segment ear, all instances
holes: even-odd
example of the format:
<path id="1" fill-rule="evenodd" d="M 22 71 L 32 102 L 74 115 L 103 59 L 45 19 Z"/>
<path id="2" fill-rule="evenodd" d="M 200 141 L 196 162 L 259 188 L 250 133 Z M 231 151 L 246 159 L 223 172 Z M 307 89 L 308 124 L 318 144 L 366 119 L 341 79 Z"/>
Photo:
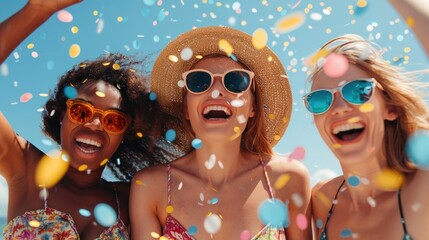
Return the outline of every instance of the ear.
<path id="1" fill-rule="evenodd" d="M 391 106 L 387 106 L 387 111 L 386 111 L 384 119 L 389 121 L 393 121 L 397 119 L 399 114 L 398 113 L 398 112 L 395 107 Z"/>
<path id="2" fill-rule="evenodd" d="M 252 104 L 252 106 L 249 112 L 249 116 L 248 114 L 249 118 L 254 117 L 256 113 L 255 112 L 255 107 L 256 109 L 255 104 Z"/>

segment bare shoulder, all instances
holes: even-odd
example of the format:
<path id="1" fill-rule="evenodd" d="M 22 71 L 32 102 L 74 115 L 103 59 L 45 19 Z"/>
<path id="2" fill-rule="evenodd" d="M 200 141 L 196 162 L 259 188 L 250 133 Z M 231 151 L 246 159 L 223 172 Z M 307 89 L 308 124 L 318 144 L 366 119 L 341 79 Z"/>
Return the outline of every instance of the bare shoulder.
<path id="1" fill-rule="evenodd" d="M 144 185 L 142 186 L 150 187 L 156 183 L 160 184 L 161 183 L 167 181 L 167 177 L 168 173 L 166 164 L 160 164 L 162 165 L 158 165 L 145 168 L 139 171 L 135 174 L 133 178 L 132 185 Z"/>
<path id="2" fill-rule="evenodd" d="M 315 217 L 319 219 L 325 219 L 328 211 L 331 206 L 336 193 L 344 180 L 344 176 L 339 176 L 332 179 L 328 180 L 321 181 L 312 188 L 311 197 L 312 210 Z"/>
<path id="3" fill-rule="evenodd" d="M 297 160 L 291 159 L 288 158 L 283 156 L 275 155 L 270 160 L 267 165 L 272 172 L 276 174 L 289 174 L 292 176 L 296 176 L 296 177 L 300 176 L 303 178 L 309 177 L 309 173 L 307 168 L 306 168 L 304 164 Z"/>

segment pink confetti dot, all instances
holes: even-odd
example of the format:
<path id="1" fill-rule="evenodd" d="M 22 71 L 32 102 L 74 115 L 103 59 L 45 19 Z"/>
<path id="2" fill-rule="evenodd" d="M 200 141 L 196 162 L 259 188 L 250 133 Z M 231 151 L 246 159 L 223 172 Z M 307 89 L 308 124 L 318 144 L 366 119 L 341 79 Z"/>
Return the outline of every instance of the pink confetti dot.
<path id="1" fill-rule="evenodd" d="M 160 0 L 157 2 L 158 7 L 159 6 L 163 5 L 162 4 L 162 1 Z"/>
<path id="2" fill-rule="evenodd" d="M 297 147 L 297 149 L 296 147 L 290 156 L 291 159 L 301 160 L 304 159 L 306 152 L 305 148 L 303 147 Z"/>
<path id="3" fill-rule="evenodd" d="M 27 102 L 31 99 L 32 99 L 33 95 L 30 93 L 23 93 L 25 94 L 21 95 L 20 100 L 22 103 L 26 103 Z"/>
<path id="4" fill-rule="evenodd" d="M 60 10 L 58 13 L 57 18 L 58 16 L 59 21 L 64 22 L 70 22 L 74 19 L 73 18 L 72 14 L 65 10 Z"/>
<path id="5" fill-rule="evenodd" d="M 157 26 L 157 21 L 155 21 L 157 20 L 153 21 L 153 26 Z"/>
<path id="6" fill-rule="evenodd" d="M 340 54 L 331 53 L 326 59 L 323 69 L 324 72 L 327 76 L 335 78 L 339 77 L 343 75 L 348 71 L 349 65 L 348 61 L 346 57 Z"/>
<path id="7" fill-rule="evenodd" d="M 31 55 L 33 58 L 37 58 L 38 57 L 38 53 L 34 51 L 31 53 Z"/>
<path id="8" fill-rule="evenodd" d="M 304 230 L 308 227 L 308 222 L 304 214 L 298 214 L 296 218 L 296 222 L 299 229 Z"/>
<path id="9" fill-rule="evenodd" d="M 243 230 L 245 231 L 241 232 L 240 236 L 240 240 L 249 240 L 251 238 L 250 233 L 248 230 Z"/>

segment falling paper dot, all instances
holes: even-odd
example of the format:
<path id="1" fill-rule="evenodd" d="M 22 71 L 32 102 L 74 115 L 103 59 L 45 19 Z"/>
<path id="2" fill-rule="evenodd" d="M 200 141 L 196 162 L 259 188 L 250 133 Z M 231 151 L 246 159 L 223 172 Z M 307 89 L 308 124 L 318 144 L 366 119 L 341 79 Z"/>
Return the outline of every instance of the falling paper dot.
<path id="1" fill-rule="evenodd" d="M 105 227 L 109 227 L 113 225 L 117 220 L 117 215 L 115 211 L 110 205 L 104 203 L 100 203 L 96 205 L 94 209 L 94 216 L 97 222 L 101 225 Z"/>
<path id="2" fill-rule="evenodd" d="M 193 53 L 192 49 L 187 47 L 188 48 L 185 48 L 181 51 L 180 56 L 182 60 L 187 61 L 191 59 L 193 55 Z"/>
<path id="3" fill-rule="evenodd" d="M 349 229 L 344 229 L 340 232 L 340 236 L 343 238 L 347 238 L 351 237 L 352 233 L 353 232 Z"/>
<path id="4" fill-rule="evenodd" d="M 275 26 L 276 32 L 282 34 L 287 33 L 292 31 L 300 27 L 305 21 L 305 14 L 304 14 L 300 12 L 296 12 L 288 15 L 282 18 L 276 22 Z"/>
<path id="5" fill-rule="evenodd" d="M 169 205 L 166 207 L 166 213 L 170 214 L 174 212 L 174 210 L 173 206 Z"/>
<path id="6" fill-rule="evenodd" d="M 229 56 L 233 53 L 233 49 L 232 45 L 226 40 L 223 39 L 219 40 L 218 45 L 220 50 L 224 52 Z"/>
<path id="7" fill-rule="evenodd" d="M 348 177 L 347 181 L 350 186 L 355 187 L 359 186 L 360 182 L 359 178 L 356 176 L 351 176 L 349 177 Z"/>
<path id="8" fill-rule="evenodd" d="M 23 93 L 25 94 L 21 95 L 20 100 L 20 102 L 25 103 L 32 99 L 33 95 L 30 93 Z"/>
<path id="9" fill-rule="evenodd" d="M 301 213 L 297 215 L 296 219 L 296 223 L 299 229 L 301 230 L 305 230 L 308 226 L 308 222 L 306 216 L 303 214 Z"/>
<path id="10" fill-rule="evenodd" d="M 91 216 L 91 212 L 86 209 L 79 209 L 79 214 L 85 217 L 87 217 Z"/>
<path id="11" fill-rule="evenodd" d="M 205 218 L 204 223 L 204 227 L 206 231 L 210 234 L 214 234 L 218 232 L 220 230 L 222 223 L 220 217 L 216 214 L 213 213 L 211 214 Z"/>
<path id="12" fill-rule="evenodd" d="M 406 143 L 406 152 L 409 159 L 415 164 L 419 167 L 425 169 L 429 169 L 429 131 L 420 130 L 418 131 L 417 131 L 409 137 Z"/>
<path id="13" fill-rule="evenodd" d="M 64 89 L 64 94 L 67 98 L 72 99 L 76 98 L 77 96 L 77 91 L 74 87 L 68 86 L 67 85 Z"/>
<path id="14" fill-rule="evenodd" d="M 69 165 L 68 155 L 64 153 L 59 153 L 55 151 L 51 154 L 43 156 L 39 161 L 36 168 L 35 172 L 36 184 L 40 187 L 52 188 L 58 181 L 62 179 L 68 169 Z"/>
<path id="15" fill-rule="evenodd" d="M 258 29 L 253 32 L 252 41 L 252 43 L 255 49 L 261 49 L 265 47 L 268 40 L 268 36 L 265 30 L 261 28 Z"/>
<path id="16" fill-rule="evenodd" d="M 349 65 L 348 61 L 346 57 L 340 54 L 337 54 L 333 53 L 326 57 L 326 60 L 323 66 L 323 70 L 326 75 L 330 77 L 336 78 L 341 76 L 345 74 L 347 71 L 349 67 Z"/>
<path id="17" fill-rule="evenodd" d="M 360 111 L 365 113 L 368 112 L 372 112 L 374 110 L 375 106 L 371 103 L 367 103 L 369 102 L 362 104 L 359 108 Z"/>
<path id="18" fill-rule="evenodd" d="M 97 23 L 96 33 L 99 34 L 103 31 L 104 27 L 104 21 L 103 19 L 99 19 L 98 18 Z"/>
<path id="19" fill-rule="evenodd" d="M 197 138 L 195 139 L 193 139 L 192 142 L 192 147 L 196 149 L 198 149 L 202 147 L 202 140 Z"/>
<path id="20" fill-rule="evenodd" d="M 155 92 L 150 92 L 149 96 L 149 100 L 154 101 L 157 99 L 157 96 Z"/>
<path id="21" fill-rule="evenodd" d="M 80 46 L 78 44 L 75 44 L 71 45 L 71 46 L 69 50 L 69 56 L 72 58 L 76 58 L 78 55 L 79 57 L 79 55 L 81 51 Z"/>
<path id="22" fill-rule="evenodd" d="M 175 130 L 171 129 L 167 130 L 167 131 L 165 135 L 166 140 L 170 142 L 173 142 L 176 138 L 176 134 Z"/>
<path id="23" fill-rule="evenodd" d="M 303 147 L 297 147 L 297 149 L 296 147 L 290 156 L 291 159 L 301 160 L 304 159 L 306 152 L 305 148 Z"/>
<path id="24" fill-rule="evenodd" d="M 73 18 L 72 14 L 65 10 L 60 10 L 57 15 L 59 21 L 64 22 L 70 22 L 74 19 Z"/>
<path id="25" fill-rule="evenodd" d="M 269 225 L 273 227 L 279 228 L 286 227 L 289 225 L 289 221 L 288 210 L 285 204 L 281 201 L 277 199 L 267 199 L 259 206 L 258 213 L 259 218 L 262 222 L 265 225 Z"/>
<path id="26" fill-rule="evenodd" d="M 284 187 L 288 182 L 290 179 L 290 175 L 288 174 L 281 174 L 283 175 L 279 176 L 274 185 L 275 189 L 280 189 Z"/>
<path id="27" fill-rule="evenodd" d="M 79 30 L 78 27 L 74 26 L 71 28 L 71 32 L 74 34 L 78 33 Z"/>
<path id="28" fill-rule="evenodd" d="M 388 191 L 395 191 L 399 189 L 402 185 L 404 180 L 404 176 L 400 173 L 394 170 L 390 169 L 384 169 L 374 177 L 374 181 L 377 187 L 383 190 Z"/>
<path id="29" fill-rule="evenodd" d="M 0 70 L 2 75 L 4 76 L 8 76 L 9 72 L 8 65 L 5 63 L 4 63 L 0 65 Z"/>
<path id="30" fill-rule="evenodd" d="M 174 62 L 178 62 L 178 60 L 179 60 L 177 56 L 173 55 L 169 55 L 169 57 L 168 57 L 170 61 Z"/>
<path id="31" fill-rule="evenodd" d="M 193 225 L 189 227 L 187 231 L 189 234 L 190 235 L 194 235 L 198 232 L 198 228 L 195 226 Z"/>

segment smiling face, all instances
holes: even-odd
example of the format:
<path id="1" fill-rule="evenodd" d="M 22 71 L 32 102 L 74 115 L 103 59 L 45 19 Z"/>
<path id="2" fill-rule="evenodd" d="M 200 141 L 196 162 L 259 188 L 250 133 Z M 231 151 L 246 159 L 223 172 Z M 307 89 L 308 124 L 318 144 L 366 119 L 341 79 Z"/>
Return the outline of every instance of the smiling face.
<path id="1" fill-rule="evenodd" d="M 89 169 L 95 169 L 99 167 L 101 162 L 106 158 L 110 158 L 117 149 L 123 138 L 124 133 L 118 134 L 111 134 L 106 132 L 101 125 L 101 114 L 97 112 L 92 119 L 83 124 L 77 124 L 72 122 L 65 113 L 62 118 L 61 137 L 62 149 L 66 151 L 70 156 L 71 160 L 70 166 L 77 169 L 81 165 L 86 164 Z M 122 99 L 119 90 L 104 81 L 99 80 L 88 82 L 79 88 L 77 98 L 85 101 L 102 110 L 113 109 L 121 109 L 121 103 Z"/>
<path id="2" fill-rule="evenodd" d="M 335 92 L 332 106 L 325 113 L 318 115 L 314 115 L 314 121 L 322 138 L 338 158 L 342 161 L 360 161 L 374 155 L 379 156 L 381 149 L 383 149 L 384 125 L 385 120 L 393 120 L 397 118 L 396 112 L 387 107 L 382 95 L 382 90 L 376 87 L 371 98 L 363 105 L 353 105 L 344 100 L 339 92 Z M 365 78 L 372 78 L 366 72 L 354 65 L 350 65 L 348 71 L 340 77 L 334 78 L 328 76 L 322 71 L 317 74 L 313 80 L 312 91 L 319 89 L 332 89 L 343 85 L 353 80 Z"/>
<path id="3" fill-rule="evenodd" d="M 190 121 L 192 127 L 197 138 L 204 139 L 210 138 L 220 140 L 225 138 L 231 140 L 239 137 L 246 127 L 248 118 L 254 116 L 253 99 L 254 97 L 251 89 L 239 94 L 235 94 L 227 91 L 224 87 L 221 81 L 222 77 L 215 75 L 213 85 L 205 92 L 201 94 L 196 94 L 189 92 L 186 93 L 185 102 L 185 114 Z M 195 64 L 191 69 L 202 69 L 208 71 L 213 74 L 222 74 L 232 69 L 245 69 L 240 63 L 236 62 L 230 58 L 221 56 L 206 57 Z"/>

